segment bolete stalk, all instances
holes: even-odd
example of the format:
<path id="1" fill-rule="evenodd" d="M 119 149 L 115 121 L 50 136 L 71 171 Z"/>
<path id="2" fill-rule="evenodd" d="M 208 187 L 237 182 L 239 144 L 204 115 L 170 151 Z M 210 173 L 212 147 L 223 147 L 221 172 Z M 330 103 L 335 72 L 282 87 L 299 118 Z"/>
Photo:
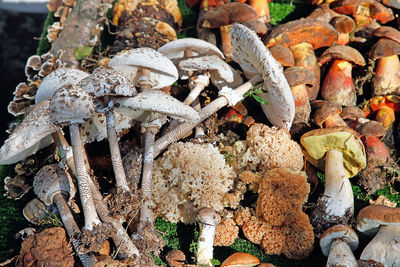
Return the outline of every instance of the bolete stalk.
<path id="1" fill-rule="evenodd" d="M 84 155 L 83 147 L 80 136 L 79 124 L 83 123 L 85 119 L 90 118 L 94 113 L 94 107 L 92 98 L 82 89 L 72 84 L 68 84 L 55 91 L 50 101 L 50 119 L 55 123 L 59 125 L 68 125 L 70 130 L 71 142 L 78 185 L 85 220 L 85 224 L 84 228 L 90 231 L 94 230 L 95 227 L 100 225 L 100 221 L 97 215 L 90 190 L 88 180 L 90 177 L 86 169 Z"/>
<path id="2" fill-rule="evenodd" d="M 365 150 L 358 134 L 352 130 L 346 127 L 333 127 L 331 128 L 319 129 L 308 132 L 301 137 L 301 143 L 306 151 L 306 158 L 311 164 L 320 169 L 325 171 L 325 189 L 323 195 L 318 199 L 317 206 L 311 217 L 311 222 L 318 231 L 338 222 L 346 223 L 352 216 L 354 212 L 354 204 L 353 193 L 349 178 L 353 176 L 366 166 L 366 161 Z"/>
<path id="3" fill-rule="evenodd" d="M 89 267 L 96 263 L 96 259 L 92 253 L 80 253 L 80 241 L 75 237 L 81 232 L 76 222 L 75 221 L 67 203 L 67 199 L 73 197 L 76 191 L 70 176 L 60 168 L 56 163 L 52 165 L 47 165 L 40 169 L 34 178 L 33 185 L 36 195 L 47 205 L 55 204 L 57 207 L 61 217 L 61 219 L 73 246 L 74 246 L 78 256 L 85 267 Z"/>

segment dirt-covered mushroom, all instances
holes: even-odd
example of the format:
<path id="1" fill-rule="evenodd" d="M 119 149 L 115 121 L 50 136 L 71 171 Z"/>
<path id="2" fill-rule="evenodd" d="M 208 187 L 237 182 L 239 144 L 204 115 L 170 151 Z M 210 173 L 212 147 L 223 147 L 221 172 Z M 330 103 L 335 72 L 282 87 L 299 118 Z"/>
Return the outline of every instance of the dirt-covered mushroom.
<path id="1" fill-rule="evenodd" d="M 400 212 L 399 208 L 395 208 L 379 205 L 371 205 L 361 209 L 357 217 L 357 230 L 367 234 L 372 234 L 378 232 L 375 236 L 364 249 L 360 257 L 361 260 L 373 260 L 381 263 L 385 266 L 398 266 L 400 263 L 400 249 L 398 244 L 400 237 Z"/>
<path id="2" fill-rule="evenodd" d="M 341 221 L 346 224 L 352 216 L 354 212 L 354 202 L 353 193 L 349 178 L 353 176 L 366 166 L 366 159 L 365 150 L 358 134 L 347 127 L 333 127 L 331 128 L 319 129 L 308 132 L 301 137 L 301 143 L 306 151 L 306 159 L 313 165 L 320 169 L 325 171 L 325 189 L 323 194 L 319 199 L 311 217 L 313 225 L 318 228 L 316 232 L 320 232 L 320 228 L 328 227 L 337 220 Z"/>
<path id="3" fill-rule="evenodd" d="M 36 175 L 33 184 L 35 192 L 44 203 L 48 205 L 55 204 L 57 207 L 61 217 L 63 224 L 79 257 L 84 266 L 91 266 L 97 261 L 91 252 L 86 254 L 80 252 L 80 243 L 76 236 L 80 233 L 80 229 L 74 219 L 67 202 L 68 199 L 74 196 L 76 190 L 73 184 L 71 177 L 58 166 L 57 164 L 44 166 Z"/>
<path id="4" fill-rule="evenodd" d="M 316 79 L 315 87 L 308 91 L 310 100 L 315 100 L 319 92 L 320 78 L 320 66 L 318 65 L 314 50 L 323 47 L 329 46 L 336 42 L 338 38 L 338 33 L 329 23 L 314 19 L 302 19 L 293 21 L 280 25 L 270 32 L 265 42 L 267 47 L 278 45 L 283 45 L 289 47 L 292 52 L 295 59 L 295 65 L 304 67 L 310 69 L 313 73 Z"/>
<path id="5" fill-rule="evenodd" d="M 215 234 L 216 226 L 221 222 L 221 217 L 214 209 L 210 208 L 201 208 L 196 215 L 196 220 L 200 227 L 200 231 L 198 241 L 198 246 L 196 254 L 196 263 L 199 265 L 204 265 L 208 266 L 211 265 L 211 261 L 214 257 L 213 256 L 213 246 Z"/>
<path id="6" fill-rule="evenodd" d="M 82 142 L 80 138 L 79 124 L 83 123 L 85 119 L 90 118 L 94 113 L 94 107 L 92 98 L 82 89 L 71 84 L 68 84 L 55 91 L 50 101 L 50 119 L 55 123 L 61 125 L 69 125 L 73 155 L 80 196 L 85 218 L 85 229 L 90 231 L 100 224 L 100 221 L 97 215 L 88 183 L 89 175 L 87 172 L 84 158 L 84 154 Z"/>
<path id="7" fill-rule="evenodd" d="M 352 77 L 352 65 L 355 64 L 363 67 L 366 63 L 362 55 L 355 49 L 349 46 L 341 45 L 336 45 L 328 48 L 319 58 L 319 64 L 322 65 L 332 60 L 333 61 L 326 75 L 321 88 L 321 97 L 329 102 L 333 102 L 345 106 L 355 106 L 356 102 L 356 92 Z"/>
<path id="8" fill-rule="evenodd" d="M 357 267 L 357 261 L 353 253 L 358 247 L 359 241 L 358 237 L 356 233 L 351 227 L 344 225 L 339 224 L 331 227 L 324 232 L 321 236 L 319 241 L 321 249 L 323 255 L 328 257 L 326 267 L 342 266 Z"/>

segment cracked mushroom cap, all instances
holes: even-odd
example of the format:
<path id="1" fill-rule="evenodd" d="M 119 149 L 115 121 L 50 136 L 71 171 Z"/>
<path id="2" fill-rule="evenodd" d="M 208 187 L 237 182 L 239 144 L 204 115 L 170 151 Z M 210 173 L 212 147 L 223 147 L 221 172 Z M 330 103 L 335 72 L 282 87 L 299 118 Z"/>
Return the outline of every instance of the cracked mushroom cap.
<path id="1" fill-rule="evenodd" d="M 234 23 L 230 29 L 230 35 L 233 47 L 233 60 L 237 62 L 246 73 L 250 73 L 252 77 L 259 74 L 263 75 L 263 93 L 258 95 L 268 102 L 268 105 L 261 105 L 262 108 L 269 121 L 274 125 L 283 128 L 290 129 L 295 115 L 295 105 L 293 96 L 289 85 L 283 73 L 281 65 L 274 59 L 269 51 L 254 32 L 250 30 L 246 27 L 240 24 Z"/>
<path id="2" fill-rule="evenodd" d="M 192 38 L 184 38 L 173 41 L 169 42 L 162 46 L 157 50 L 159 52 L 171 60 L 175 62 L 176 61 L 184 58 L 185 49 L 189 49 L 192 53 L 194 57 L 200 56 L 204 56 L 209 55 L 207 56 L 215 55 L 223 59 L 225 58 L 222 52 L 214 45 L 206 41 L 200 39 Z"/>
<path id="3" fill-rule="evenodd" d="M 50 165 L 47 165 L 41 168 L 37 173 L 34 178 L 33 185 L 34 191 L 39 198 L 47 205 L 53 205 L 53 198 L 56 194 L 61 193 L 65 195 L 67 199 L 73 198 L 76 192 L 76 189 L 72 181 L 72 179 L 64 170 L 60 168 L 58 164 L 54 164 Z"/>
<path id="4" fill-rule="evenodd" d="M 395 55 L 400 55 L 400 43 L 390 39 L 389 39 L 384 38 L 377 41 L 372 47 L 369 53 L 370 57 L 375 60 L 378 59 Z"/>
<path id="5" fill-rule="evenodd" d="M 314 166 L 321 170 L 324 170 L 325 162 L 325 155 L 328 150 L 333 149 L 343 152 L 343 163 L 349 178 L 352 177 L 358 173 L 362 169 L 366 167 L 366 155 L 364 146 L 360 138 L 358 133 L 347 127 L 333 127 L 331 128 L 318 129 L 307 132 L 301 138 L 300 142 L 306 151 L 305 155 L 307 160 Z"/>
<path id="6" fill-rule="evenodd" d="M 320 240 L 320 244 L 321 250 L 324 256 L 328 256 L 332 242 L 336 239 L 339 239 L 347 243 L 353 252 L 358 248 L 359 242 L 358 236 L 356 232 L 350 227 L 345 225 L 336 225 L 328 229 L 321 235 Z"/>
<path id="7" fill-rule="evenodd" d="M 94 70 L 92 74 L 85 78 L 81 80 L 77 85 L 82 88 L 90 95 L 94 97 L 113 96 L 134 96 L 137 92 L 135 86 L 124 76 L 115 70 L 109 67 L 100 66 Z"/>
<path id="8" fill-rule="evenodd" d="M 153 84 L 152 89 L 159 89 L 170 85 L 178 79 L 178 71 L 172 61 L 165 56 L 153 49 L 145 47 L 142 47 L 121 52 L 115 56 L 109 61 L 108 65 L 116 70 L 120 72 L 136 85 L 138 85 L 139 79 L 141 76 L 141 69 L 145 68 L 150 70 L 150 80 Z"/>
<path id="9" fill-rule="evenodd" d="M 0 164 L 5 165 L 12 164 L 22 160 L 31 155 L 36 153 L 39 150 L 51 144 L 53 141 L 50 135 L 60 128 L 50 121 L 49 101 L 47 100 L 33 106 L 33 108 L 29 110 L 22 121 L 8 138 L 0 149 Z"/>
<path id="10" fill-rule="evenodd" d="M 238 23 L 245 22 L 252 20 L 256 20 L 258 17 L 257 12 L 249 5 L 243 3 L 237 2 L 230 2 L 212 9 L 208 11 L 200 18 L 199 25 L 204 28 L 214 29 L 223 26 L 232 24 L 236 22 Z"/>
<path id="11" fill-rule="evenodd" d="M 394 19 L 393 11 L 391 9 L 384 6 L 377 1 L 373 0 L 341 0 L 333 2 L 330 6 L 333 10 L 341 14 L 350 15 L 361 15 L 373 18 L 380 22 L 384 24 Z"/>
<path id="12" fill-rule="evenodd" d="M 178 119 L 192 121 L 196 121 L 200 119 L 199 114 L 194 109 L 171 96 L 161 91 L 157 90 L 150 90 L 139 93 L 133 97 L 115 100 L 115 111 L 122 114 L 126 114 L 129 118 L 129 112 L 132 110 L 140 112 L 134 115 L 136 120 L 141 120 L 142 116 L 147 116 L 141 112 L 145 112 L 143 111 L 160 113 Z"/>
<path id="13" fill-rule="evenodd" d="M 328 47 L 335 43 L 338 39 L 338 33 L 335 28 L 331 25 L 329 23 L 314 19 L 301 19 L 285 23 L 287 24 L 282 24 L 277 27 L 269 34 L 267 39 L 265 43 L 267 47 L 278 45 L 282 45 L 288 47 L 304 42 L 311 44 L 314 50 L 323 47 Z"/>
<path id="14" fill-rule="evenodd" d="M 319 58 L 319 64 L 322 65 L 334 59 L 339 59 L 347 61 L 360 66 L 364 66 L 366 63 L 363 56 L 355 49 L 349 46 L 343 45 L 334 45 L 325 50 L 321 56 Z"/>
<path id="15" fill-rule="evenodd" d="M 75 85 L 68 84 L 56 90 L 51 99 L 49 108 L 50 110 L 50 118 L 54 123 L 61 124 L 83 123 L 86 120 L 92 117 L 95 112 L 93 101 L 91 96 L 87 93 L 81 88 Z"/>
<path id="16" fill-rule="evenodd" d="M 371 233 L 376 232 L 381 225 L 395 225 L 400 226 L 400 208 L 390 207 L 382 205 L 370 205 L 361 209 L 357 217 L 357 230 L 361 232 Z"/>
<path id="17" fill-rule="evenodd" d="M 58 68 L 45 77 L 42 81 L 36 92 L 35 101 L 36 104 L 41 102 L 45 100 L 50 100 L 51 97 L 57 89 L 69 83 L 76 84 L 81 80 L 90 75 L 83 71 L 77 69 L 67 68 Z"/>

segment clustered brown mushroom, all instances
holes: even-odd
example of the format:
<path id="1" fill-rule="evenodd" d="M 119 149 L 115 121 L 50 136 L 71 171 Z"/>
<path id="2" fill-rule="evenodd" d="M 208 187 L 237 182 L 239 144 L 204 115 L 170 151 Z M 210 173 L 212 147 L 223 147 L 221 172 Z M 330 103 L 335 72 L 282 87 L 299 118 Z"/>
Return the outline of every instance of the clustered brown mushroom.
<path id="1" fill-rule="evenodd" d="M 400 217 L 398 208 L 382 206 L 379 201 L 357 212 L 352 187 L 354 180 L 366 190 L 368 196 L 398 180 L 400 169 L 395 159 L 399 154 L 400 70 L 400 32 L 389 24 L 398 14 L 389 7 L 399 8 L 395 1 L 357 0 L 319 1 L 317 7 L 308 17 L 278 25 L 269 31 L 266 23 L 270 20 L 267 0 L 234 2 L 201 0 L 197 26 L 199 38 L 176 39 L 183 23 L 177 0 L 119 0 L 114 4 L 111 23 L 117 28 L 113 44 L 99 55 L 91 54 L 87 60 L 80 60 L 76 54 L 82 46 L 92 48 L 97 44 L 106 17 L 107 3 L 100 4 L 99 13 L 85 20 L 89 29 L 80 40 L 78 35 L 65 39 L 73 30 L 80 12 L 93 10 L 96 1 L 51 1 L 48 7 L 61 19 L 48 29 L 48 39 L 53 42 L 50 54 L 29 57 L 25 69 L 28 82 L 19 84 L 8 109 L 14 116 L 25 114 L 23 119 L 9 128 L 10 135 L 0 149 L 0 164 L 8 165 L 20 162 L 15 168 L 17 177 L 4 179 L 8 197 L 20 198 L 33 187 L 38 198 L 25 207 L 24 214 L 31 223 L 40 225 L 50 205 L 56 206 L 70 243 L 84 266 L 122 264 L 129 266 L 153 266 L 152 255 L 159 255 L 166 243 L 155 227 L 156 215 L 172 223 L 199 224 L 198 248 L 194 253 L 195 265 L 213 265 L 214 246 L 230 246 L 242 233 L 250 242 L 260 245 L 266 254 L 282 254 L 290 259 L 305 259 L 313 252 L 317 237 L 323 255 L 327 257 L 327 266 L 354 266 L 367 263 L 388 266 L 399 266 L 398 227 Z M 71 266 L 75 263 L 62 228 L 52 228 L 26 238 L 21 248 L 20 265 L 54 265 Z M 222 262 L 221 266 L 269 266 L 247 253 L 235 253 Z M 358 262 L 353 253 L 359 245 L 357 233 L 351 228 L 357 217 L 357 231 L 367 235 L 378 233 L 363 251 Z M 178 250 L 171 250 L 165 257 L 170 266 L 190 266 L 184 254 Z M 314 204 L 309 200 L 310 184 L 318 185 L 318 178 L 313 177 L 317 169 L 325 175 L 319 196 L 312 189 Z M 100 249 L 111 244 L 113 252 L 99 257 Z M 374 96 L 360 105 L 358 94 Z M 230 107 L 240 119 L 228 115 L 225 107 Z M 110 143 L 103 156 L 102 148 L 100 141 Z M 41 162 L 39 152 L 52 155 Z M 52 248 L 43 241 L 51 238 L 55 240 Z M 74 203 L 75 183 L 80 201 Z M 192 0 L 187 4 L 194 7 L 198 1 Z M 251 119 L 247 122 L 241 118 L 249 114 Z M 45 147 L 52 152 L 42 152 Z"/>

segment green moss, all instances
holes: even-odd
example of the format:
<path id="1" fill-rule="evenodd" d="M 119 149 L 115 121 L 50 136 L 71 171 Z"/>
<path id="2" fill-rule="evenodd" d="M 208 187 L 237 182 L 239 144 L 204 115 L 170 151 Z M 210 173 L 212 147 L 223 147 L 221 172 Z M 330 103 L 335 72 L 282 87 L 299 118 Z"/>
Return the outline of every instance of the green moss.
<path id="1" fill-rule="evenodd" d="M 178 0 L 178 6 L 181 12 L 183 20 L 182 24 L 181 31 L 177 33 L 179 39 L 183 38 L 192 37 L 196 37 L 196 28 L 195 26 L 197 22 L 197 13 L 188 7 L 185 0 Z"/>
<path id="2" fill-rule="evenodd" d="M 276 25 L 283 20 L 292 12 L 295 10 L 295 5 L 290 4 L 280 3 L 270 2 L 269 5 L 270 11 L 271 23 L 272 25 Z"/>
<path id="3" fill-rule="evenodd" d="M 167 221 L 163 219 L 158 217 L 155 221 L 155 226 L 166 242 L 166 247 L 170 249 L 180 249 L 180 247 L 177 229 L 177 224 L 174 224 Z"/>
<path id="4" fill-rule="evenodd" d="M 49 12 L 44 24 L 42 33 L 40 37 L 40 40 L 39 45 L 36 52 L 37 55 L 41 55 L 49 51 L 51 47 L 51 46 L 46 37 L 47 35 L 47 28 L 54 23 L 54 12 Z"/>

